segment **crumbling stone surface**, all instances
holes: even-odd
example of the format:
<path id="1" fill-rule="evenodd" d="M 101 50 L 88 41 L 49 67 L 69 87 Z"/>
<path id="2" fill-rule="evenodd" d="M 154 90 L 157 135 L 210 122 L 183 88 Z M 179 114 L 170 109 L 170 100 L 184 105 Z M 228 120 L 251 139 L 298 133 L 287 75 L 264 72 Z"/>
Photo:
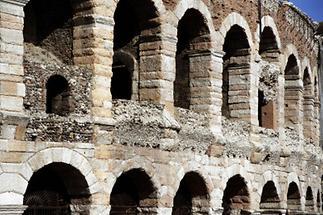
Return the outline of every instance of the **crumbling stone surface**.
<path id="1" fill-rule="evenodd" d="M 93 128 L 93 123 L 88 119 L 81 118 L 77 117 L 63 117 L 53 114 L 42 114 L 35 116 L 31 117 L 28 125 L 26 131 L 26 141 L 40 141 L 63 142 L 82 142 L 87 143 L 92 142 Z"/>
<path id="2" fill-rule="evenodd" d="M 26 44 L 26 53 L 24 61 L 24 67 L 25 71 L 24 82 L 26 86 L 26 96 L 24 99 L 24 105 L 27 111 L 34 113 L 40 112 L 44 112 L 46 107 L 46 83 L 49 78 L 54 75 L 61 75 L 68 81 L 70 90 L 70 98 L 72 99 L 73 107 L 73 114 L 89 114 L 90 108 L 90 97 L 91 81 L 92 73 L 86 69 L 76 66 L 72 66 L 64 64 L 54 55 L 48 51 L 30 44 Z"/>
<path id="3" fill-rule="evenodd" d="M 91 79 L 92 75 L 87 69 L 75 66 L 65 64 L 52 53 L 45 49 L 35 46 L 32 44 L 25 44 L 26 54 L 24 60 L 24 66 L 25 72 L 24 81 L 26 88 L 26 95 L 24 99 L 24 106 L 26 111 L 30 114 L 30 118 L 26 132 L 26 140 L 57 141 L 55 142 L 62 141 L 91 142 L 93 131 L 93 126 L 89 118 L 91 104 L 90 99 Z M 70 92 L 69 98 L 71 105 L 71 111 L 68 115 L 73 117 L 64 118 L 54 114 L 46 114 L 46 82 L 52 75 L 61 75 L 68 81 Z M 77 120 L 79 116 L 82 120 Z"/>
<path id="4" fill-rule="evenodd" d="M 73 32 L 72 23 L 71 25 L 72 20 L 71 20 L 63 26 L 63 27 L 55 29 L 54 31 L 38 44 L 37 45 L 58 57 L 62 62 L 66 64 L 71 65 L 73 64 Z"/>
<path id="5" fill-rule="evenodd" d="M 261 90 L 264 94 L 264 98 L 265 102 L 271 101 L 275 101 L 277 99 L 278 83 L 278 77 L 280 73 L 280 69 L 279 66 L 273 63 L 270 63 L 266 61 L 261 61 L 261 72 L 259 80 L 259 90 Z"/>

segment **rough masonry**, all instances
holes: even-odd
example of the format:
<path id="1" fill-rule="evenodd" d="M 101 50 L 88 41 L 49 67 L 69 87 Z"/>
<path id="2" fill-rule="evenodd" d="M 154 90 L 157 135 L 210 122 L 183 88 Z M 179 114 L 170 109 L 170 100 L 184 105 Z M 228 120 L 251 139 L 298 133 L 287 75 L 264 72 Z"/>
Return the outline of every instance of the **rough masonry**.
<path id="1" fill-rule="evenodd" d="M 0 214 L 67 214 L 78 215 L 153 214 L 166 215 L 213 214 L 322 214 L 322 196 L 323 156 L 320 141 L 320 70 L 322 73 L 322 27 L 289 2 L 276 0 L 115 0 L 0 0 Z"/>

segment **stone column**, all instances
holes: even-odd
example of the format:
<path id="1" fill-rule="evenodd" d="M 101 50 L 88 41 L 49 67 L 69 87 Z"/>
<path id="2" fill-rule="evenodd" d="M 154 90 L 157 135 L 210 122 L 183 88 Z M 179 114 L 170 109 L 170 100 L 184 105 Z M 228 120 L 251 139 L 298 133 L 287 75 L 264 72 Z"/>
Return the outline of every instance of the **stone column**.
<path id="1" fill-rule="evenodd" d="M 188 55 L 189 59 L 189 63 L 190 89 L 191 94 L 190 109 L 194 111 L 203 113 L 207 113 L 209 121 L 209 126 L 212 132 L 217 135 L 221 134 L 221 121 L 222 91 L 222 87 L 223 53 L 218 52 L 209 50 L 203 51 L 194 51 Z"/>
<path id="2" fill-rule="evenodd" d="M 303 133 L 305 138 L 313 138 L 315 133 L 314 132 L 315 127 L 314 126 L 315 122 L 314 107 L 314 97 L 309 95 L 304 95 L 303 108 L 304 108 L 303 113 L 303 128 L 304 132 Z"/>
<path id="3" fill-rule="evenodd" d="M 23 82 L 23 77 L 24 73 L 23 68 L 23 31 L 24 13 L 23 8 L 27 1 L 23 0 L 0 0 L 0 108 L 2 124 L 1 127 L 1 138 L 10 139 L 16 139 L 20 140 L 24 138 L 25 127 L 27 122 L 25 112 L 24 114 L 23 100 L 25 93 L 25 86 Z"/>
<path id="4" fill-rule="evenodd" d="M 300 79 L 295 79 L 297 80 L 285 80 L 285 93 L 284 97 L 285 105 L 285 118 L 285 127 L 291 127 L 295 129 L 298 134 L 299 134 L 301 138 L 303 136 L 302 129 L 302 113 L 303 109 L 302 102 L 302 97 L 303 93 L 302 84 Z"/>
<path id="5" fill-rule="evenodd" d="M 94 123 L 94 127 L 95 131 L 94 138 L 95 143 L 109 144 L 112 130 L 114 123 L 111 112 L 112 104 L 112 98 L 110 90 L 112 73 L 113 49 L 113 25 L 114 27 L 113 15 L 105 14 L 105 11 L 110 12 L 112 11 L 108 10 L 109 5 L 105 5 L 102 1 L 95 3 L 90 3 L 96 6 L 89 7 L 90 4 L 79 4 L 77 10 L 82 12 L 74 14 L 74 21 L 75 24 L 73 33 L 74 39 L 73 45 L 74 61 L 76 65 L 88 68 L 92 75 L 92 84 L 91 93 L 92 105 L 91 112 Z"/>
<path id="6" fill-rule="evenodd" d="M 173 93 L 176 65 L 175 59 L 176 49 L 176 34 L 175 36 L 176 29 L 168 24 L 164 26 L 161 26 L 163 33 L 158 35 L 141 35 L 142 42 L 140 44 L 140 52 L 139 75 L 139 101 L 150 101 L 159 104 L 164 104 L 169 111 L 173 113 L 174 104 Z"/>
<path id="7" fill-rule="evenodd" d="M 314 124 L 313 128 L 314 126 L 313 137 L 314 141 L 319 147 L 320 141 L 320 114 L 321 104 L 319 100 L 317 99 L 315 99 L 314 104 L 314 119 L 313 124 Z"/>
<path id="8" fill-rule="evenodd" d="M 27 207 L 28 206 L 22 205 L 1 205 L 0 208 L 0 215 L 22 215 Z"/>
<path id="9" fill-rule="evenodd" d="M 251 61 L 250 49 L 241 49 L 236 52 L 230 59 L 228 71 L 229 77 L 229 100 L 228 98 L 230 117 L 239 119 L 244 120 L 253 124 L 257 124 L 257 114 L 252 110 L 257 103 L 255 100 L 256 96 L 253 92 L 251 86 L 252 81 L 256 79 L 255 78 L 251 71 L 253 66 L 250 61 Z M 252 96 L 255 96 L 253 99 Z"/>

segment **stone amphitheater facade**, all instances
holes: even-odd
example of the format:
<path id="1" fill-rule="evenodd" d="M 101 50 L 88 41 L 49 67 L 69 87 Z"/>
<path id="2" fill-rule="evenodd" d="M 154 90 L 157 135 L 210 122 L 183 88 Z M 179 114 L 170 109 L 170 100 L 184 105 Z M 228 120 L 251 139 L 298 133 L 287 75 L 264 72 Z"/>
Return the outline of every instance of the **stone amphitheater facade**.
<path id="1" fill-rule="evenodd" d="M 0 214 L 71 214 L 75 215 L 136 214 L 180 215 L 197 214 L 322 214 L 322 152 L 319 142 L 320 99 L 319 86 L 319 37 L 315 32 L 318 25 L 288 2 L 275 0 L 50 0 L 0 0 L 0 111 L 1 115 L 0 158 Z"/>

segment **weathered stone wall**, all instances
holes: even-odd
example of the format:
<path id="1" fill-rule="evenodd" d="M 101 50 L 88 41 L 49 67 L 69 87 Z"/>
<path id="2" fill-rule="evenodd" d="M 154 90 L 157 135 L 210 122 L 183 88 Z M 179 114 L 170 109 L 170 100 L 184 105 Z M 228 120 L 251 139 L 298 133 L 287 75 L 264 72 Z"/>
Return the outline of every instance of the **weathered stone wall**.
<path id="1" fill-rule="evenodd" d="M 318 143 L 319 97 L 315 80 L 317 76 L 317 44 L 313 37 L 315 25 L 306 16 L 289 4 L 273 0 L 263 1 L 261 22 L 258 17 L 258 0 L 244 1 L 214 1 L 182 0 L 178 1 L 142 0 L 137 4 L 143 6 L 149 3 L 149 15 L 145 17 L 147 11 L 133 5 L 128 9 L 137 16 L 148 19 L 144 26 L 140 26 L 133 40 L 121 50 L 114 50 L 114 13 L 118 5 L 116 1 L 73 1 L 73 31 L 59 27 L 48 36 L 39 47 L 27 43 L 23 44 L 24 2 L 0 0 L 0 97 L 1 127 L 0 152 L 0 214 L 21 214 L 25 207 L 24 196 L 34 174 L 50 165 L 65 164 L 72 170 L 62 173 L 58 171 L 71 197 L 89 195 L 89 201 L 76 200 L 70 204 L 71 210 L 92 214 L 109 214 L 117 205 L 118 195 L 128 190 L 116 190 L 125 177 L 131 194 L 135 188 L 139 199 L 135 209 L 144 214 L 170 215 L 178 194 L 192 196 L 190 208 L 195 215 L 203 211 L 207 214 L 232 214 L 244 211 L 259 213 L 267 211 L 305 213 L 321 213 L 322 151 Z M 174 83 L 176 75 L 176 51 L 178 22 L 191 7 L 195 10 L 194 14 L 203 21 L 203 31 L 190 41 L 189 75 L 190 105 L 187 109 L 174 107 Z M 118 100 L 112 101 L 110 90 L 111 84 L 113 56 L 116 51 L 134 57 L 127 62 L 135 73 L 132 81 L 136 86 L 132 101 Z M 67 116 L 46 112 L 46 81 L 53 75 L 60 75 L 66 79 L 70 87 L 71 111 Z M 293 117 L 298 117 L 295 125 L 287 126 L 284 120 L 286 111 L 284 98 L 286 86 L 290 84 L 284 75 L 289 56 L 294 56 L 298 69 L 291 79 L 293 88 L 288 92 L 295 104 L 292 108 Z M 275 126 L 270 129 L 259 126 L 259 88 L 264 94 L 265 100 L 273 102 L 272 111 L 276 114 L 270 118 Z M 222 98 L 223 71 L 229 60 L 235 69 L 229 74 L 228 98 L 232 114 L 228 118 L 221 112 Z M 275 49 L 265 53 L 259 53 L 262 33 L 265 27 L 271 28 Z M 241 34 L 232 36 L 230 41 L 237 45 L 228 59 L 224 49 L 227 33 L 237 25 Z M 305 69 L 309 71 L 311 102 L 305 101 L 303 77 Z M 262 197 L 268 182 L 272 182 L 278 196 L 265 201 Z M 313 126 L 304 126 L 304 112 Z M 86 185 L 80 184 L 75 177 L 84 179 Z M 312 198 L 307 195 L 308 186 L 312 191 Z M 290 187 L 295 193 L 291 197 Z M 303 130 L 312 127 L 313 131 Z M 243 39 L 234 38 L 241 35 Z"/>

